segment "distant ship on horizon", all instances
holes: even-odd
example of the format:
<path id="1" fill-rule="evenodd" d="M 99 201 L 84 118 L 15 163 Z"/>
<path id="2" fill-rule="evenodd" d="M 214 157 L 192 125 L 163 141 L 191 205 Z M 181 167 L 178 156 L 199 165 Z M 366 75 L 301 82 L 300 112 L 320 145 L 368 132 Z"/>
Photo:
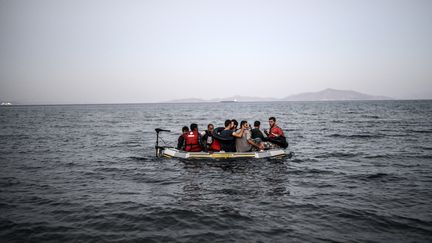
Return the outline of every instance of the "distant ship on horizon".
<path id="1" fill-rule="evenodd" d="M 12 103 L 8 102 L 2 102 L 0 105 L 5 106 L 12 105 Z"/>
<path id="2" fill-rule="evenodd" d="M 222 100 L 219 102 L 224 103 L 234 103 L 238 102 L 237 99 L 232 99 L 234 100 Z"/>

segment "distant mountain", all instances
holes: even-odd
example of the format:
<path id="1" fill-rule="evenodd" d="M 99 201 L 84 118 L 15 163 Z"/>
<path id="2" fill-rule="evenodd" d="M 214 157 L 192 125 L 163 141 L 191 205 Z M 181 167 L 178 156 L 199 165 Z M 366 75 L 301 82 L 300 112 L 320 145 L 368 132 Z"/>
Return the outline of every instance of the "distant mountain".
<path id="1" fill-rule="evenodd" d="M 198 103 L 209 102 L 209 101 L 201 99 L 195 98 L 187 98 L 183 99 L 179 99 L 162 102 L 165 103 Z"/>
<path id="2" fill-rule="evenodd" d="M 316 92 L 310 92 L 291 95 L 281 99 L 277 98 L 254 97 L 250 96 L 239 96 L 239 95 L 223 98 L 216 98 L 208 100 L 194 98 L 180 99 L 168 101 L 163 103 L 193 103 L 216 102 L 226 101 L 247 102 L 257 102 L 280 101 L 326 101 L 349 100 L 393 100 L 389 97 L 379 96 L 375 96 L 349 90 L 338 90 L 329 88 L 324 90 Z"/>
<path id="3" fill-rule="evenodd" d="M 203 99 L 193 98 L 171 100 L 163 103 L 196 103 L 215 102 L 231 101 L 240 102 L 257 102 L 274 101 L 278 101 L 281 99 L 271 98 L 256 97 L 248 96 L 243 96 L 235 95 L 237 96 L 233 96 L 224 98 L 216 98 L 208 100 Z"/>
<path id="4" fill-rule="evenodd" d="M 347 100 L 390 100 L 393 98 L 381 96 L 375 96 L 362 93 L 354 91 L 348 90 L 325 89 L 321 91 L 316 92 L 312 92 L 302 93 L 285 97 L 281 100 L 290 101 L 326 101 Z"/>
<path id="5" fill-rule="evenodd" d="M 276 101 L 280 100 L 276 98 L 258 97 L 247 96 L 243 96 L 235 95 L 237 96 L 232 96 L 230 97 L 213 99 L 211 100 L 212 102 L 229 101 L 248 102 L 259 102 L 272 101 Z"/>

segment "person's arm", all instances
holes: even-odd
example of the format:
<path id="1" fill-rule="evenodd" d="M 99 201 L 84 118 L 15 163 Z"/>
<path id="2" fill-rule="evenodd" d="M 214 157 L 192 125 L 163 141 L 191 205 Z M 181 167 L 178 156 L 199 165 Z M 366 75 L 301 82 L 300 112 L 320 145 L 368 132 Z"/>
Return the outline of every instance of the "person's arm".
<path id="1" fill-rule="evenodd" d="M 240 130 L 240 132 L 236 133 L 237 132 L 233 132 L 232 135 L 233 136 L 237 138 L 241 138 L 243 135 L 244 130 L 243 126 Z"/>
<path id="2" fill-rule="evenodd" d="M 255 148 L 262 149 L 264 148 L 262 144 L 259 144 L 255 143 L 253 139 L 249 139 L 247 140 L 249 144 L 255 147 Z"/>

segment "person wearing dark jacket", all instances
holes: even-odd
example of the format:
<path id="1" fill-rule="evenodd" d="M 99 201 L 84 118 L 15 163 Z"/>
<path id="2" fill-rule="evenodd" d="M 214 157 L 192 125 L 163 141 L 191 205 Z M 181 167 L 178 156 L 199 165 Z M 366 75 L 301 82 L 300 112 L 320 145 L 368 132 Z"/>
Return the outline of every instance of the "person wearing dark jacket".
<path id="1" fill-rule="evenodd" d="M 234 123 L 230 120 L 226 120 L 224 125 L 226 126 L 224 127 L 220 127 L 214 130 L 213 135 L 213 137 L 219 140 L 221 146 L 221 150 L 222 150 L 226 152 L 236 152 L 235 142 L 235 138 L 241 138 L 243 135 L 244 130 L 242 127 L 236 134 L 234 130 L 233 131 Z"/>
<path id="2" fill-rule="evenodd" d="M 178 140 L 177 149 L 180 150 L 184 150 L 185 148 L 185 135 L 189 132 L 189 128 L 186 126 L 185 125 L 182 129 L 182 134 L 179 136 Z"/>
<path id="3" fill-rule="evenodd" d="M 257 141 L 259 141 L 256 139 L 260 139 L 260 141 L 266 141 L 267 138 L 264 135 L 260 129 L 260 123 L 259 121 L 255 121 L 254 123 L 254 127 L 251 131 L 251 138 Z"/>

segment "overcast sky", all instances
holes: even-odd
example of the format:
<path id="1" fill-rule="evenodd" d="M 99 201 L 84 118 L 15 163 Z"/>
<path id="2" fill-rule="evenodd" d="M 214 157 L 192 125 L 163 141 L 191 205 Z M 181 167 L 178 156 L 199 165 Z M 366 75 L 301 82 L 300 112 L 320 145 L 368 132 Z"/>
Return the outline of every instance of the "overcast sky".
<path id="1" fill-rule="evenodd" d="M 260 1 L 212 0 L 181 1 L 111 0 L 36 0 L 0 0 L 0 100 L 6 100 L 37 103 L 97 103 L 150 102 L 184 98 L 211 98 L 241 95 L 281 98 L 293 94 L 330 88 L 354 90 L 374 95 L 382 95 L 400 98 L 432 98 L 432 0 L 352 0 L 281 1 L 265 0 Z"/>

